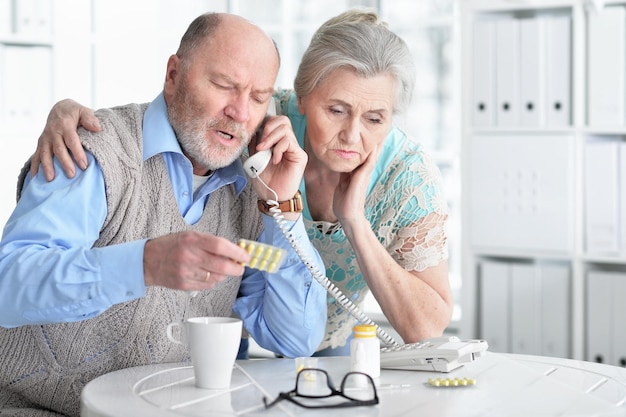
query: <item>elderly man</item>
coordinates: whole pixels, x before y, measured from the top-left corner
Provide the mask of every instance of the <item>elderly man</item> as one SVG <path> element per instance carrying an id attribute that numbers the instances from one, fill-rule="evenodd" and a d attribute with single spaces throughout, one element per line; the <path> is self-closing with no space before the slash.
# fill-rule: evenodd
<path id="1" fill-rule="evenodd" d="M 60 176 L 48 183 L 42 172 L 30 179 L 26 166 L 22 173 L 17 206 L 5 228 L 0 250 L 0 415 L 78 416 L 80 391 L 90 379 L 117 369 L 151 363 L 185 360 L 188 354 L 182 346 L 167 341 L 166 325 L 185 316 L 226 316 L 236 312 L 259 345 L 287 356 L 311 355 L 324 334 L 326 314 L 325 293 L 290 247 L 272 217 L 259 211 L 258 200 L 276 199 L 272 193 L 244 175 L 240 157 L 267 112 L 279 66 L 279 55 L 273 42 L 261 29 L 236 15 L 208 14 L 196 18 L 184 35 L 177 53 L 169 58 L 163 92 L 150 104 L 133 104 L 97 111 L 102 129 L 96 133 L 80 131 L 81 140 L 88 153 L 88 166 L 71 178 Z M 288 119 L 281 115 L 267 120 L 256 150 L 273 148 L 273 157 L 262 178 L 282 202 L 295 198 L 308 157 L 298 144 Z M 270 274 L 241 266 L 250 256 L 235 243 L 240 238 L 257 240 L 287 249 L 287 260 L 278 272 Z M 323 264 L 307 238 L 299 211 L 284 213 L 287 224 L 300 247 L 323 272 Z"/>

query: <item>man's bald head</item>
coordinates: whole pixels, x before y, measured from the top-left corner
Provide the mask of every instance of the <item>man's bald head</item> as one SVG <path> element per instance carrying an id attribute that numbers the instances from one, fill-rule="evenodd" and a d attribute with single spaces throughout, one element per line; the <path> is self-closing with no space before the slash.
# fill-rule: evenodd
<path id="1" fill-rule="evenodd" d="M 280 65 L 280 55 L 276 45 L 269 35 L 256 25 L 240 16 L 227 13 L 217 13 L 211 12 L 199 16 L 192 22 L 183 36 L 176 54 L 184 61 L 191 57 L 195 51 L 200 50 L 200 46 L 206 41 L 210 41 L 218 37 L 223 39 L 227 39 L 229 44 L 231 42 L 251 45 L 260 43 L 262 48 L 270 44 L 272 48 L 269 57 L 275 57 Z M 265 45 L 264 40 L 270 43 Z"/>

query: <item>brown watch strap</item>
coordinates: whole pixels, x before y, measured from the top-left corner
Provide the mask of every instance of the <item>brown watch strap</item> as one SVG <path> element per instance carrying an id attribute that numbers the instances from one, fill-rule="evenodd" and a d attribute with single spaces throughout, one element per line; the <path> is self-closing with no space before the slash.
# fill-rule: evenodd
<path id="1" fill-rule="evenodd" d="M 278 208 L 279 208 L 281 212 L 298 212 L 298 213 L 303 211 L 303 204 L 301 192 L 297 190 L 297 192 L 292 199 L 278 202 L 279 204 Z M 258 207 L 260 211 L 267 214 L 271 214 L 270 209 L 275 206 L 268 204 L 266 201 L 258 199 Z"/>

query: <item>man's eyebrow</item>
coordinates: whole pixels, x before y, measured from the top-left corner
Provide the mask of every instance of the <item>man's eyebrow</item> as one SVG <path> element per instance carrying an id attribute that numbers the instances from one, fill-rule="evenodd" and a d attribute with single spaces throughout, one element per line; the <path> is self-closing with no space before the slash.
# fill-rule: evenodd
<path id="1" fill-rule="evenodd" d="M 216 78 L 222 79 L 224 81 L 230 84 L 236 88 L 240 88 L 240 83 L 239 83 L 232 79 L 229 75 L 225 74 L 217 74 Z M 274 87 L 268 87 L 268 88 L 252 90 L 252 93 L 257 94 L 273 94 L 273 93 L 275 89 Z"/>
<path id="2" fill-rule="evenodd" d="M 275 89 L 272 87 L 264 89 L 253 90 L 254 93 L 261 94 L 273 94 Z"/>

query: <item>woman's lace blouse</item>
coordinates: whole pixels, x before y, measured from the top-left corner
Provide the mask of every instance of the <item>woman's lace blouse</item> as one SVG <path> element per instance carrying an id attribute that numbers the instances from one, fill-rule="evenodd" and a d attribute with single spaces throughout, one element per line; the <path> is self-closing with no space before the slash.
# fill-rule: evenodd
<path id="1" fill-rule="evenodd" d="M 445 226 L 448 210 L 442 187 L 442 181 L 439 169 L 419 144 L 409 139 L 400 129 L 393 128 L 386 139 L 378 162 L 373 172 L 366 199 L 366 216 L 379 241 L 398 264 L 408 271 L 421 271 L 438 264 L 448 258 Z M 369 290 L 363 277 L 350 244 L 339 223 L 332 223 L 311 220 L 303 181 L 300 188 L 302 193 L 305 207 L 303 214 L 309 237 L 324 261 L 328 278 L 357 306 L 361 306 Z M 329 294 L 326 334 L 319 349 L 344 345 L 351 332 L 356 320 Z M 304 147 L 305 119 L 298 111 L 295 95 L 291 90 L 283 90 L 275 96 L 280 107 L 280 114 L 286 114 L 290 118 L 300 145 Z"/>

